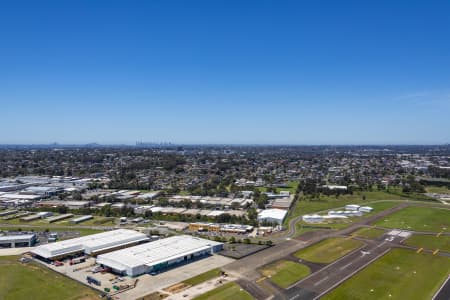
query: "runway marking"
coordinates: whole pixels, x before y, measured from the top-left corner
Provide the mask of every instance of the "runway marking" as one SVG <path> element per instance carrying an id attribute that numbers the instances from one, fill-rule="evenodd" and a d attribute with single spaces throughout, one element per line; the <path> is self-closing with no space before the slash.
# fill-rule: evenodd
<path id="1" fill-rule="evenodd" d="M 417 253 L 421 253 L 423 250 L 423 248 L 419 248 L 416 252 Z"/>
<path id="2" fill-rule="evenodd" d="M 296 295 L 290 298 L 289 300 L 293 300 L 298 298 L 299 296 L 300 298 L 300 294 L 296 294 Z"/>
<path id="3" fill-rule="evenodd" d="M 440 235 L 444 232 L 443 231 L 439 232 L 436 236 L 436 237 L 440 237 Z"/>
<path id="4" fill-rule="evenodd" d="M 345 269 L 354 263 L 352 262 L 349 263 L 344 266 L 340 268 L 340 270 L 344 270 Z"/>
<path id="5" fill-rule="evenodd" d="M 436 255 L 439 251 L 439 249 L 436 249 L 433 253 L 433 255 Z"/>
<path id="6" fill-rule="evenodd" d="M 314 282 L 314 286 L 315 286 L 319 285 L 325 281 L 329 278 L 329 276 L 325 276 L 325 277 L 315 283 Z"/>
<path id="7" fill-rule="evenodd" d="M 257 281 L 256 279 L 256 283 L 258 283 L 265 280 L 266 278 L 267 277 L 263 277 L 259 278 Z"/>
<path id="8" fill-rule="evenodd" d="M 386 245 L 386 241 L 383 241 L 382 243 L 376 246 L 376 248 L 378 248 L 384 245 L 385 243 Z"/>

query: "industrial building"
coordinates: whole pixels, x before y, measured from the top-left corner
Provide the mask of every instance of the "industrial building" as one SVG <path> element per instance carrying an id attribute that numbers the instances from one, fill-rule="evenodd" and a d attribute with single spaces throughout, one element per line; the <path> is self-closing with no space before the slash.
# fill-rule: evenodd
<path id="1" fill-rule="evenodd" d="M 99 255 L 96 262 L 102 266 L 110 268 L 114 273 L 131 276 L 136 276 L 147 273 L 155 273 L 166 269 L 192 260 L 222 250 L 224 244 L 208 240 L 187 235 L 180 235 L 167 238 L 116 251 L 110 253 Z"/>
<path id="2" fill-rule="evenodd" d="M 263 222 L 281 225 L 283 222 L 287 214 L 287 210 L 279 209 L 268 209 L 261 211 L 258 215 L 258 220 L 259 222 Z"/>
<path id="3" fill-rule="evenodd" d="M 40 246 L 30 252 L 34 255 L 45 260 L 56 260 L 67 256 L 84 254 L 91 255 L 96 255 L 119 249 L 125 247 L 132 246 L 142 242 L 146 242 L 150 239 L 145 234 L 137 232 L 133 230 L 123 229 L 116 230 L 100 233 L 53 243 Z"/>
<path id="4" fill-rule="evenodd" d="M 36 243 L 37 239 L 36 234 L 25 234 L 21 235 L 12 235 L 0 236 L 0 248 L 8 248 L 27 247 L 31 247 Z"/>
<path id="5" fill-rule="evenodd" d="M 196 222 L 194 223 L 190 223 L 189 226 L 189 230 L 194 231 L 211 231 L 216 232 L 221 231 L 219 232 L 240 233 L 245 233 L 250 232 L 253 230 L 253 226 L 248 225 L 234 224 L 224 224 L 212 223 L 200 222 Z"/>
<path id="6" fill-rule="evenodd" d="M 81 216 L 73 219 L 69 221 L 72 222 L 70 223 L 76 224 L 89 220 L 93 219 L 93 216 L 91 215 L 84 215 L 86 216 Z"/>

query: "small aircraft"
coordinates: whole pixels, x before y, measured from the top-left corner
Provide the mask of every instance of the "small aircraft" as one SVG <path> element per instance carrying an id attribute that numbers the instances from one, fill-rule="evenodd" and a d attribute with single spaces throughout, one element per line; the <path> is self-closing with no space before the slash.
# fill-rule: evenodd
<path id="1" fill-rule="evenodd" d="M 368 251 L 361 251 L 362 256 L 369 255 L 370 255 L 370 252 Z"/>

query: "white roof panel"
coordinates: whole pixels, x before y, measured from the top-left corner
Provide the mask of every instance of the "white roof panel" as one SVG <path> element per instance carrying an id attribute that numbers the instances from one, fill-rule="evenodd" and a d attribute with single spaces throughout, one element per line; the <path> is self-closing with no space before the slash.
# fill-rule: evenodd
<path id="1" fill-rule="evenodd" d="M 44 245 L 38 247 L 30 252 L 45 258 L 50 258 L 71 253 L 77 251 L 84 251 L 88 254 L 104 249 L 108 249 L 127 244 L 144 241 L 148 241 L 149 239 L 145 234 L 126 229 L 119 229 L 117 230 L 109 231 L 77 238 Z"/>
<path id="2" fill-rule="evenodd" d="M 109 266 L 115 266 L 116 269 L 130 268 L 145 265 L 150 266 L 205 250 L 211 247 L 223 244 L 212 241 L 187 235 L 180 235 L 167 238 L 116 251 L 110 253 L 99 255 L 97 258 L 97 263 Z"/>

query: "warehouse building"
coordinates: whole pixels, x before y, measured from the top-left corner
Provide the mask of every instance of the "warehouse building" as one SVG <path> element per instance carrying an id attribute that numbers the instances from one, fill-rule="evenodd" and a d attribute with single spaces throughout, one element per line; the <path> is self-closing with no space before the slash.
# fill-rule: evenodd
<path id="1" fill-rule="evenodd" d="M 37 257 L 46 260 L 55 260 L 69 256 L 75 256 L 84 254 L 89 255 L 96 255 L 126 247 L 132 246 L 143 242 L 147 242 L 149 239 L 145 234 L 137 232 L 133 230 L 123 229 L 116 230 L 100 233 L 53 243 L 40 246 L 30 252 Z"/>
<path id="2" fill-rule="evenodd" d="M 187 235 L 180 235 L 167 238 L 124 249 L 97 256 L 97 263 L 105 267 L 111 268 L 114 273 L 131 276 L 136 276 L 147 273 L 155 273 L 180 264 L 185 263 L 204 256 L 210 255 L 218 251 L 222 250 L 224 244 L 208 240 Z"/>
<path id="3" fill-rule="evenodd" d="M 21 235 L 12 235 L 0 236 L 0 248 L 8 248 L 27 247 L 31 247 L 36 243 L 37 239 L 36 234 L 25 234 Z"/>
<path id="4" fill-rule="evenodd" d="M 261 211 L 258 215 L 258 221 L 268 223 L 277 224 L 281 225 L 283 222 L 287 214 L 287 210 L 279 209 L 268 209 Z"/>

